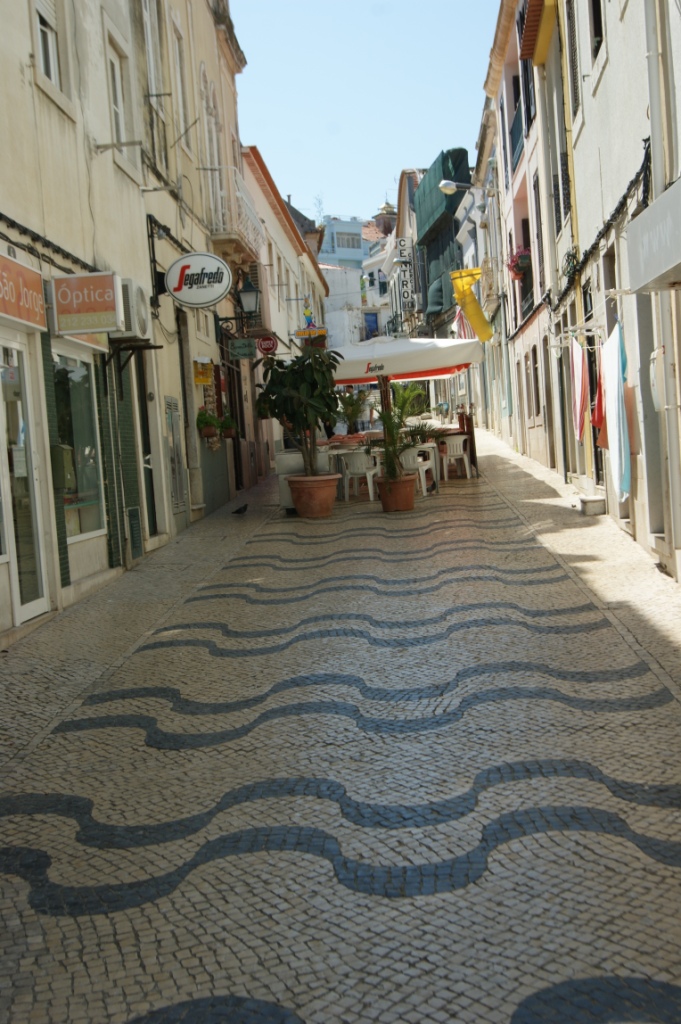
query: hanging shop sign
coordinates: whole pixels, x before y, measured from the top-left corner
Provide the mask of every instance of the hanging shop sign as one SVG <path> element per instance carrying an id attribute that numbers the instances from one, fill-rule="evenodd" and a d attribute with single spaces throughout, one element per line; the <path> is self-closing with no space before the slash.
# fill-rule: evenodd
<path id="1" fill-rule="evenodd" d="M 165 282 L 167 291 L 178 304 L 193 308 L 203 308 L 213 306 L 228 294 L 232 285 L 232 276 L 229 266 L 220 258 L 210 253 L 193 252 L 185 254 L 170 265 L 165 274 Z"/>
<path id="2" fill-rule="evenodd" d="M 54 278 L 52 284 L 53 304 L 56 334 L 83 334 L 88 335 L 98 332 L 123 330 L 125 325 L 121 279 L 116 275 L 111 273 L 94 273 L 82 275 L 72 275 Z"/>
<path id="3" fill-rule="evenodd" d="M 314 328 L 298 330 L 295 333 L 295 337 L 301 342 L 303 347 L 307 347 L 326 348 L 327 338 L 327 330 L 322 328 Z"/>
<path id="4" fill-rule="evenodd" d="M 415 291 L 414 278 L 413 245 L 411 239 L 404 237 L 397 240 L 397 258 L 399 265 L 399 284 L 402 310 L 408 311 L 415 308 Z"/>
<path id="5" fill-rule="evenodd" d="M 271 336 L 265 336 L 257 338 L 256 342 L 256 346 L 259 352 L 263 355 L 272 355 L 278 350 L 278 342 L 276 338 Z"/>
<path id="6" fill-rule="evenodd" d="M 256 343 L 254 339 L 242 338 L 234 338 L 229 340 L 229 354 L 231 359 L 254 359 L 256 356 Z"/>
<path id="7" fill-rule="evenodd" d="M 194 360 L 194 383 L 200 385 L 209 385 L 213 383 L 213 363 L 209 360 Z"/>
<path id="8" fill-rule="evenodd" d="M 43 330 L 47 329 L 42 277 L 38 272 L 7 256 L 0 255 L 0 314 L 13 320 Z"/>

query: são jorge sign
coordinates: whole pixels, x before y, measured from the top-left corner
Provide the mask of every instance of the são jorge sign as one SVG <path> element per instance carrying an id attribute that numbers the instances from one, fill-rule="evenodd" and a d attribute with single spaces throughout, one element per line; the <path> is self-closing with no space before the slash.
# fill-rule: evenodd
<path id="1" fill-rule="evenodd" d="M 194 308 L 212 307 L 229 293 L 232 283 L 232 275 L 228 265 L 220 258 L 210 253 L 193 252 L 185 254 L 171 264 L 165 275 L 166 290 L 178 304 Z"/>

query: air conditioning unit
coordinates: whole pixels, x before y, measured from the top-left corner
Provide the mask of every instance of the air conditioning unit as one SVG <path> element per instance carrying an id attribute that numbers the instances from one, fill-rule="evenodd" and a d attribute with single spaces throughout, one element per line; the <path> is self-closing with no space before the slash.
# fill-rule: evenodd
<path id="1" fill-rule="evenodd" d="M 124 330 L 120 331 L 109 332 L 110 340 L 122 340 L 147 337 L 149 330 L 149 309 L 148 298 L 143 288 L 131 279 L 123 279 L 121 283 L 123 299 Z"/>

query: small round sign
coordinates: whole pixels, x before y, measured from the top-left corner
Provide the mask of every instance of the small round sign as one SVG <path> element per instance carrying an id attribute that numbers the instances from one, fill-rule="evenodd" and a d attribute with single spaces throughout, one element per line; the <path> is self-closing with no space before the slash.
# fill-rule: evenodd
<path id="1" fill-rule="evenodd" d="M 227 295 L 232 286 L 232 276 L 229 266 L 220 258 L 211 253 L 199 252 L 192 252 L 183 255 L 169 266 L 165 275 L 165 281 L 167 292 L 178 304 L 194 308 L 202 308 L 214 305 Z"/>
<path id="2" fill-rule="evenodd" d="M 278 342 L 276 338 L 271 336 L 266 336 L 257 339 L 256 344 L 259 352 L 264 355 L 273 355 L 277 350 L 278 346 Z"/>

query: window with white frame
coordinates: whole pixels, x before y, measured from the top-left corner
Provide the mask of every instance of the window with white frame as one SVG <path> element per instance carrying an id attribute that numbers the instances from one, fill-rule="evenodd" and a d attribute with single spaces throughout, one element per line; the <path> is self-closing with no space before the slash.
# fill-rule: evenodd
<path id="1" fill-rule="evenodd" d="M 126 141 L 124 100 L 122 68 L 120 55 L 111 45 L 108 50 L 107 59 L 109 75 L 109 84 L 113 140 L 121 152 L 123 148 L 120 144 Z"/>
<path id="2" fill-rule="evenodd" d="M 147 74 L 148 96 L 150 103 L 159 110 L 163 111 L 163 93 L 162 68 L 160 50 L 160 38 L 157 0 L 142 0 L 142 8 L 147 64 Z"/>
<path id="3" fill-rule="evenodd" d="M 336 237 L 336 244 L 338 248 L 355 249 L 361 249 L 361 239 L 359 235 L 350 233 L 337 232 Z"/>
<path id="4" fill-rule="evenodd" d="M 189 120 L 184 50 L 184 40 L 178 28 L 174 25 L 173 38 L 175 73 L 175 81 L 177 97 L 177 122 L 178 134 L 186 148 L 190 148 L 190 141 L 186 133 L 189 125 Z"/>
<path id="5" fill-rule="evenodd" d="M 92 358 L 61 346 L 53 351 L 53 365 L 58 441 L 59 447 L 54 449 L 53 464 L 55 500 L 63 504 L 68 539 L 104 530 L 104 521 L 100 448 L 97 426 L 94 375 Z"/>
<path id="6" fill-rule="evenodd" d="M 39 49 L 39 62 L 41 71 L 58 89 L 62 89 L 59 55 L 59 45 L 57 11 L 56 0 L 36 0 L 35 4 Z"/>
<path id="7" fill-rule="evenodd" d="M 160 0 L 142 0 L 142 11 L 144 30 L 147 71 L 147 90 L 145 99 L 148 104 L 148 113 L 151 132 L 152 154 L 153 163 L 166 175 L 168 170 L 167 135 L 165 119 L 163 75 L 161 52 L 160 18 L 158 4 Z"/>
<path id="8" fill-rule="evenodd" d="M 590 25 L 592 56 L 593 62 L 597 59 L 604 40 L 604 20 L 603 15 L 602 0 L 589 0 Z"/>
<path id="9" fill-rule="evenodd" d="M 111 128 L 109 141 L 113 144 L 113 152 L 114 162 L 127 173 L 133 174 L 139 162 L 139 151 L 137 146 L 127 144 L 135 138 L 134 129 L 133 89 L 131 78 L 131 64 L 129 56 L 129 42 L 118 30 L 111 20 L 104 13 L 105 45 L 105 69 L 109 98 Z"/>
<path id="10" fill-rule="evenodd" d="M 209 220 L 214 229 L 221 229 L 225 227 L 226 221 L 226 211 L 224 207 L 225 193 L 219 143 L 219 134 L 220 128 L 218 116 L 216 91 L 214 83 L 208 83 L 205 65 L 201 71 L 201 86 L 203 102 L 203 111 L 206 153 L 206 163 L 208 179 Z"/>

